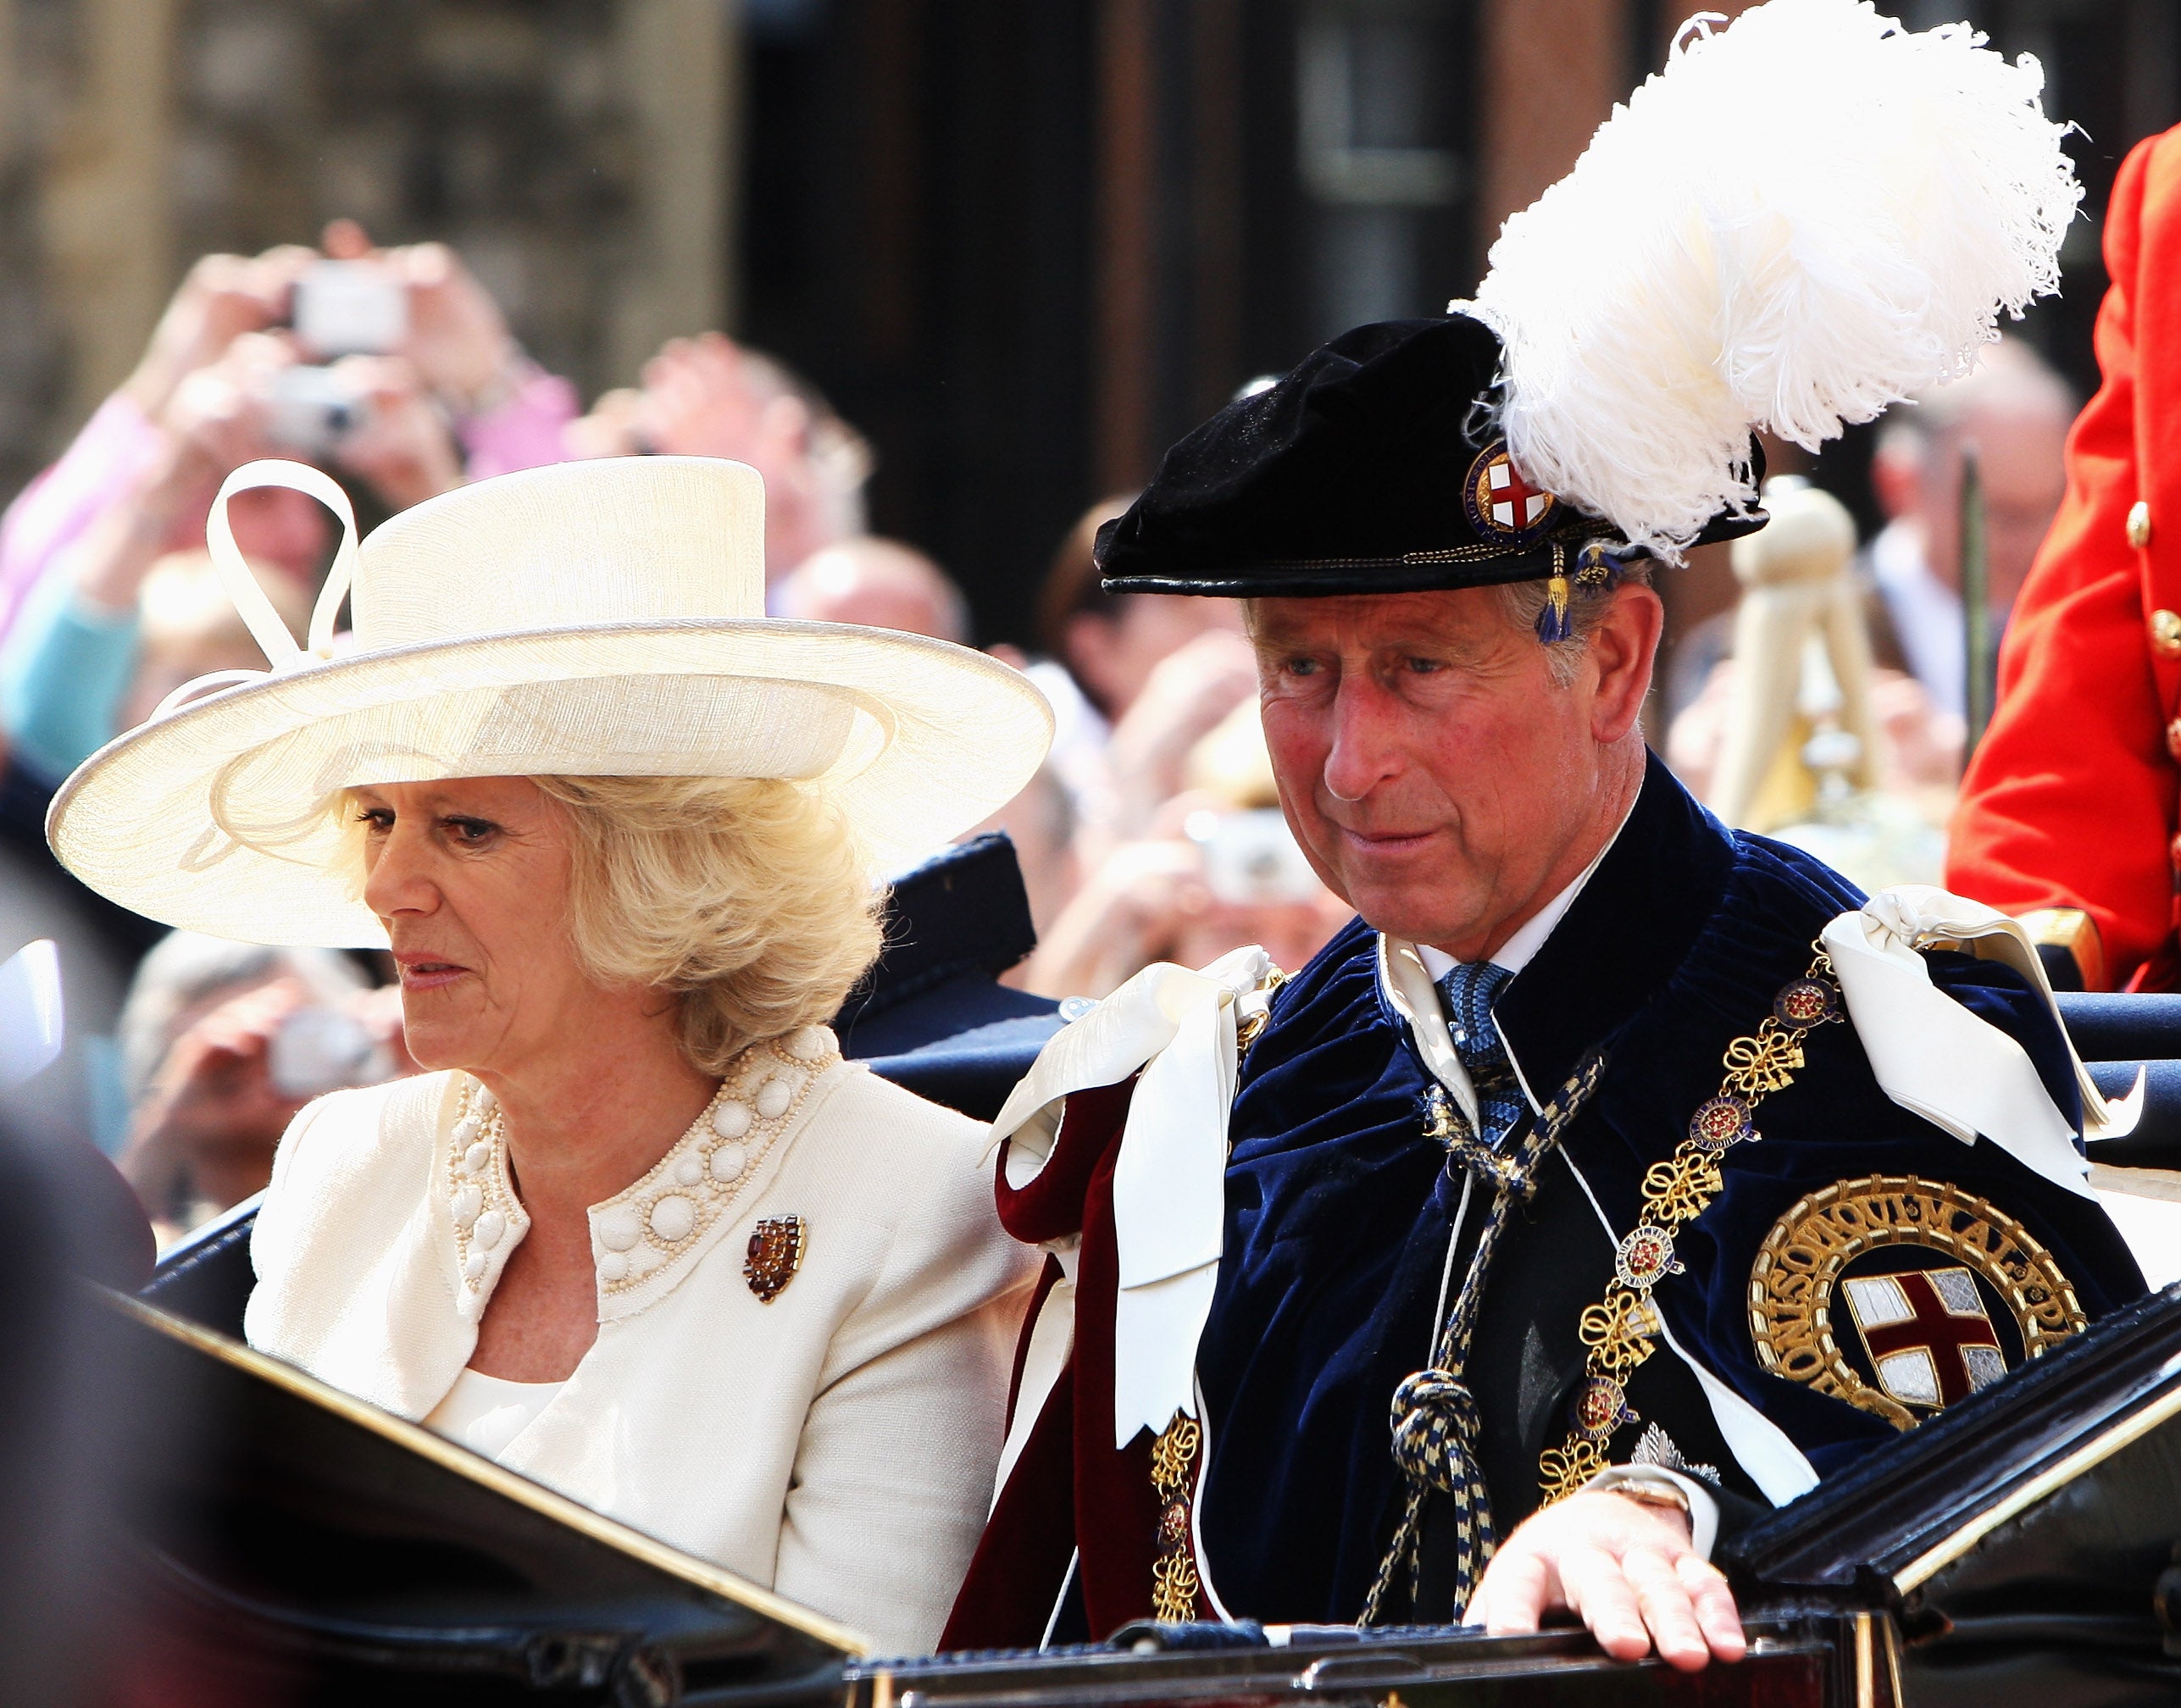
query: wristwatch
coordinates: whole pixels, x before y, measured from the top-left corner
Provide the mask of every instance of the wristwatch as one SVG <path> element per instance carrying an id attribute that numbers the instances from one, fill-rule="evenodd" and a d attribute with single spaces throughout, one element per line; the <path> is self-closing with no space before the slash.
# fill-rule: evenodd
<path id="1" fill-rule="evenodd" d="M 1618 1494 L 1639 1504 L 1674 1511 L 1682 1517 L 1690 1529 L 1690 1546 L 1700 1556 L 1708 1560 L 1718 1536 L 1719 1510 L 1706 1484 L 1662 1467 L 1640 1463 L 1609 1467 L 1584 1484 L 1584 1490 Z"/>
<path id="2" fill-rule="evenodd" d="M 1690 1501 L 1684 1492 L 1672 1483 L 1646 1478 L 1632 1478 L 1603 1486 L 1602 1491 L 1615 1494 L 1644 1506 L 1673 1511 L 1685 1520 L 1690 1517 Z"/>

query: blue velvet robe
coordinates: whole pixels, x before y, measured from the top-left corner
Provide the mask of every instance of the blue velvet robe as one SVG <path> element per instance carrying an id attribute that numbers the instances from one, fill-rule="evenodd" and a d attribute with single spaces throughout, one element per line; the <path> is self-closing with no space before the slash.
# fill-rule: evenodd
<path id="1" fill-rule="evenodd" d="M 1404 1377 L 1429 1365 L 1442 1284 L 1458 1284 L 1483 1216 L 1480 1192 L 1454 1237 L 1462 1190 L 1422 1118 L 1430 1077 L 1380 984 L 1376 934 L 1357 921 L 1282 990 L 1245 1066 L 1233 1114 L 1224 1260 L 1197 1364 L 1207 1413 L 1209 1461 L 1198 1512 L 1202 1554 L 1220 1604 L 1233 1616 L 1287 1622 L 1353 1621 L 1395 1524 L 1402 1489 L 1389 1455 L 1390 1395 Z M 1468 1371 L 1484 1417 L 1483 1463 L 1502 1537 L 1539 1504 L 1538 1453 L 1562 1441 L 1584 1361 L 1576 1318 L 1612 1282 L 1614 1240 L 1639 1222 L 1645 1168 L 1673 1153 L 1695 1108 L 1720 1090 L 1722 1052 L 1732 1039 L 1755 1032 L 1781 986 L 1806 970 L 1822 925 L 1864 898 L 1845 880 L 1799 850 L 1722 828 L 1654 758 L 1632 817 L 1567 914 L 1495 1005 L 1501 1033 L 1528 1085 L 1549 1097 L 1592 1047 L 1607 1050 L 1608 1070 L 1495 1260 Z M 1797 1199 L 1842 1180 L 1887 1173 L 1951 1182 L 2017 1217 L 2046 1246 L 2093 1319 L 2145 1290 L 2135 1264 L 2102 1211 L 2030 1172 L 1988 1140 L 1967 1146 L 1891 1102 L 1876 1083 L 1852 1027 L 1843 1020 L 1813 1030 L 1795 1083 L 1759 1106 L 1761 1139 L 1726 1153 L 1723 1191 L 1676 1239 L 1684 1271 L 1662 1281 L 1654 1296 L 1680 1356 L 1663 1343 L 1629 1382 L 1629 1400 L 1688 1462 L 1713 1469 L 1729 1522 L 1765 1510 L 1780 1480 L 1730 1447 L 1695 1364 L 1747 1403 L 1820 1478 L 1894 1439 L 1892 1423 L 1761 1367 L 1748 1309 L 1751 1266 L 1767 1233 Z M 1935 984 L 2022 1042 L 2062 1112 L 2080 1115 L 2064 1041 L 2043 1001 L 2010 969 L 1957 954 L 1928 955 Z M 1418 1620 L 1452 1617 L 1446 1516 L 1427 1510 Z M 1616 1434 L 1611 1456 L 1625 1461 L 1639 1430 Z"/>

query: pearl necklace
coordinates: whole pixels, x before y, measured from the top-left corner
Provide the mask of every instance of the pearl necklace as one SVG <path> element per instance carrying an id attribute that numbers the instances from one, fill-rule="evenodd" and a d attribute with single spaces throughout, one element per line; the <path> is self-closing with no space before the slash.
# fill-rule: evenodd
<path id="1" fill-rule="evenodd" d="M 828 1028 L 813 1026 L 749 1046 L 735 1059 L 706 1106 L 645 1177 L 591 1212 L 593 1255 L 602 1297 L 608 1299 L 641 1285 L 697 1250 L 702 1233 L 716 1223 L 801 1106 L 808 1086 L 839 1060 L 837 1042 Z M 466 1086 L 452 1133 L 450 1181 L 459 1267 L 469 1299 L 480 1300 L 489 1275 L 527 1230 L 529 1217 L 514 1195 L 506 1171 L 505 1112 L 491 1090 L 471 1079 Z"/>

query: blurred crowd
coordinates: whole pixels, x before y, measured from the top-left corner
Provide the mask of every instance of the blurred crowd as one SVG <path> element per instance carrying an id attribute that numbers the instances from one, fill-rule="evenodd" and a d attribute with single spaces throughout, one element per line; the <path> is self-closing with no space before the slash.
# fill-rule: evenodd
<path id="1" fill-rule="evenodd" d="M 869 533 L 863 500 L 873 452 L 813 387 L 780 361 L 712 332 L 667 343 L 636 379 L 591 404 L 526 355 L 494 301 L 452 251 L 435 243 L 382 249 L 353 223 L 336 222 L 318 246 L 201 259 L 173 297 L 136 369 L 0 519 L 0 936 L 61 942 L 76 1041 L 39 1115 L 79 1128 L 118 1158 L 167 1238 L 216 1215 L 263 1186 L 279 1134 L 309 1097 L 404 1072 L 397 999 L 372 954 L 253 947 L 163 931 L 101 902 L 58 872 L 42 845 L 44 806 L 71 768 L 201 677 L 264 666 L 205 547 L 208 514 L 223 479 L 253 458 L 311 462 L 348 489 L 366 525 L 469 480 L 569 458 L 665 453 L 735 458 L 765 479 L 768 605 L 776 616 L 883 626 L 974 645 L 971 606 L 944 568 L 912 546 Z M 1053 705 L 1057 736 L 1042 771 L 988 826 L 1013 839 L 1040 945 L 1008 981 L 1050 997 L 1102 996 L 1153 961 L 1197 965 L 1251 941 L 1295 969 L 1346 919 L 1286 831 L 1257 716 L 1256 666 L 1233 602 L 1102 592 L 1091 557 L 1096 527 L 1127 507 L 1119 494 L 1086 512 L 1042 569 L 1034 653 L 991 649 L 1029 673 Z M 1994 624 L 2003 618 L 2061 495 L 2061 445 L 2075 400 L 2026 345 L 2005 343 L 1973 377 L 1890 418 L 1876 444 L 1872 485 L 1886 525 L 1857 552 L 1852 528 L 1783 532 L 1839 545 L 1823 570 L 1853 603 L 1868 659 L 1796 640 L 1737 687 L 1737 638 L 1755 632 L 1732 610 L 1685 629 L 1659 690 L 1660 732 L 1670 760 L 1707 799 L 1738 719 L 1769 696 L 1782 736 L 1748 828 L 1832 835 L 1891 811 L 1936 838 L 1962 762 L 1967 672 L 1960 530 L 1965 452 L 1980 469 Z M 336 541 L 330 513 L 299 491 L 264 487 L 240 493 L 229 512 L 236 541 L 277 613 L 300 633 Z M 1937 852 L 1893 835 L 1879 879 L 1936 875 Z M 1736 558 L 1752 607 L 1767 577 L 1814 585 L 1819 569 Z"/>

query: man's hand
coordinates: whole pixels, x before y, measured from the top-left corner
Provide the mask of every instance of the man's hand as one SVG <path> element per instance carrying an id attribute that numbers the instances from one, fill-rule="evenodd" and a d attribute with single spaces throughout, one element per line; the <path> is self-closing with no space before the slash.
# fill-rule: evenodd
<path id="1" fill-rule="evenodd" d="M 367 230 L 353 219 L 331 220 L 324 230 L 320 241 L 325 256 L 334 260 L 375 263 L 402 286 L 406 297 L 408 330 L 396 355 L 407 358 L 423 381 L 458 418 L 487 412 L 510 396 L 523 377 L 524 357 L 497 302 L 452 249 L 434 241 L 383 249 L 374 246 Z"/>
<path id="2" fill-rule="evenodd" d="M 402 350 L 427 383 L 459 417 L 485 413 L 513 395 L 525 372 L 522 350 L 508 328 L 499 305 L 452 249 L 439 243 L 424 243 L 386 252 L 408 293 L 409 330 Z"/>
<path id="3" fill-rule="evenodd" d="M 811 408 L 723 335 L 709 331 L 691 338 L 672 339 L 642 368 L 642 389 L 634 408 L 631 429 L 639 443 L 657 452 L 725 458 L 747 463 L 763 477 L 766 496 L 766 557 L 769 579 L 783 576 L 817 550 L 856 531 L 846 520 L 842 490 L 853 491 L 868 471 L 859 451 L 842 458 L 827 452 Z"/>
<path id="4" fill-rule="evenodd" d="M 238 336 L 219 359 L 186 374 L 158 421 L 169 436 L 171 480 L 191 489 L 197 506 L 207 505 L 218 485 L 233 469 L 251 460 L 283 454 L 271 434 L 268 399 L 281 371 L 296 366 L 299 359 L 291 339 L 280 333 L 251 332 Z"/>
<path id="5" fill-rule="evenodd" d="M 729 458 L 756 467 L 766 480 L 769 496 L 776 480 L 800 478 L 807 453 L 809 413 L 805 404 L 761 382 L 737 346 L 719 333 L 704 333 L 695 337 L 670 339 L 644 366 L 637 425 L 646 444 L 659 452 Z"/>
<path id="6" fill-rule="evenodd" d="M 230 1206 L 266 1185 L 279 1140 L 306 1100 L 276 1087 L 269 1073 L 271 1041 L 283 1023 L 310 999 L 298 979 L 284 975 L 222 1001 L 185 1028 L 174 1040 L 135 1117 L 131 1139 L 119 1165 L 143 1203 L 163 1245 L 187 1230 L 196 1215 Z"/>
<path id="7" fill-rule="evenodd" d="M 460 485 L 463 478 L 459 452 L 439 408 L 413 363 L 401 357 L 350 356 L 333 365 L 368 402 L 359 424 L 334 447 L 333 461 L 368 481 L 391 508 L 399 512 Z"/>
<path id="8" fill-rule="evenodd" d="M 1193 844 L 1177 837 L 1124 843 L 1113 851 L 1055 918 L 1028 964 L 1024 988 L 1040 992 L 1105 996 L 1145 966 L 1170 957 L 1184 920 L 1203 913 L 1215 904 L 1204 879 L 1202 854 Z"/>
<path id="9" fill-rule="evenodd" d="M 1603 1650 L 1618 1660 L 1640 1660 L 1655 1645 L 1662 1659 L 1679 1670 L 1700 1671 L 1712 1656 L 1729 1661 L 1742 1659 L 1747 1646 L 1730 1589 L 1722 1574 L 1694 1551 L 1685 1517 L 1610 1492 L 1578 1493 L 1537 1513 L 1518 1528 L 1496 1553 L 1465 1616 L 1495 1635 L 1534 1633 L 1546 1610 L 1563 1608 L 1579 1615 Z"/>
<path id="10" fill-rule="evenodd" d="M 314 251 L 286 245 L 253 258 L 222 254 L 206 255 L 195 263 L 162 315 L 142 358 L 122 389 L 149 419 L 161 416 L 187 374 L 219 360 L 239 336 L 278 324 L 285 316 L 294 281 L 314 256 Z"/>
<path id="11" fill-rule="evenodd" d="M 85 535 L 71 569 L 79 596 L 110 612 L 134 612 L 145 579 L 164 553 L 203 540 L 203 518 L 219 484 L 231 469 L 256 458 L 279 454 L 268 435 L 264 396 L 274 371 L 295 361 L 291 345 L 275 333 L 245 332 L 232 339 L 219 358 L 184 374 L 153 421 L 160 432 L 160 450 L 112 494 Z"/>

